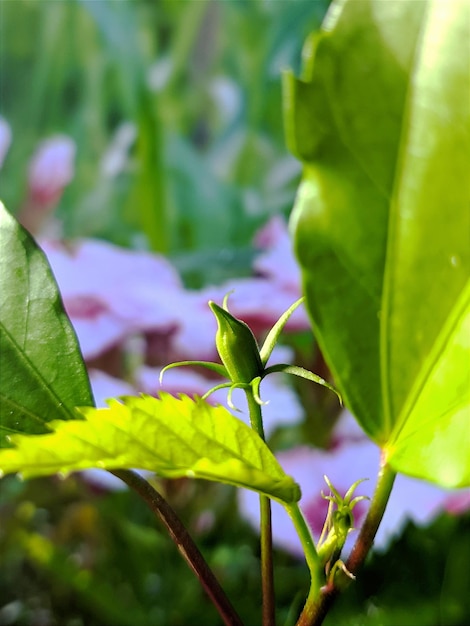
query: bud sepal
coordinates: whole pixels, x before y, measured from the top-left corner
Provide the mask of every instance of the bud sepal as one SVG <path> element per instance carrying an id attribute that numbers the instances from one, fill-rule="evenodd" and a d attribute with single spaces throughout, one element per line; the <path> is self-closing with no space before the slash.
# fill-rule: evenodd
<path id="1" fill-rule="evenodd" d="M 329 501 L 327 516 L 317 546 L 317 552 L 321 562 L 325 569 L 325 573 L 328 581 L 333 579 L 340 568 L 348 577 L 354 580 L 355 578 L 353 574 L 349 572 L 343 562 L 339 558 L 349 533 L 354 530 L 354 517 L 352 511 L 357 503 L 364 500 L 369 500 L 369 496 L 358 496 L 351 498 L 358 485 L 366 479 L 360 479 L 351 486 L 343 498 L 333 486 L 327 476 L 323 476 L 330 490 L 330 495 L 325 495 L 322 491 L 322 497 Z"/>
<path id="2" fill-rule="evenodd" d="M 203 395 L 204 399 L 219 389 L 229 388 L 227 402 L 230 408 L 236 410 L 231 398 L 234 389 L 240 388 L 251 392 L 256 402 L 260 405 L 264 404 L 260 396 L 260 383 L 270 373 L 281 372 L 298 376 L 319 384 L 333 391 L 342 403 L 341 397 L 338 391 L 321 377 L 303 368 L 288 364 L 278 364 L 266 367 L 268 361 L 282 331 L 293 312 L 304 301 L 303 297 L 297 300 L 279 319 L 271 329 L 260 349 L 252 331 L 246 323 L 232 315 L 228 309 L 228 298 L 230 294 L 226 294 L 222 307 L 212 301 L 208 303 L 217 321 L 216 344 L 217 350 L 222 363 L 199 361 L 183 361 L 170 364 L 162 369 L 160 375 L 160 385 L 164 374 L 169 369 L 181 366 L 202 366 L 227 379 L 228 382 L 216 385 Z"/>

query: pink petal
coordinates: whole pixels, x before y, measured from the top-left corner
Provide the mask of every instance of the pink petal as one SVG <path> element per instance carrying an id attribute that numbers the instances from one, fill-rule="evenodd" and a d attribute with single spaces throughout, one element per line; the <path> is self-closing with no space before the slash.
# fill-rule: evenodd
<path id="1" fill-rule="evenodd" d="M 178 274 L 167 260 L 160 256 L 148 253 L 126 250 L 103 241 L 81 240 L 69 248 L 58 242 L 45 240 L 41 242 L 60 288 L 66 309 L 76 330 L 85 358 L 93 358 L 132 333 L 148 330 L 168 331 L 175 326 L 186 307 L 181 303 L 184 295 Z"/>
<path id="2" fill-rule="evenodd" d="M 76 148 L 74 141 L 67 136 L 59 135 L 42 142 L 30 162 L 28 178 L 29 193 L 33 204 L 43 207 L 55 204 L 66 185 L 74 178 L 74 163 Z"/>
<path id="3" fill-rule="evenodd" d="M 218 360 L 215 339 L 217 324 L 214 316 L 208 305 L 209 295 L 207 291 L 195 292 L 188 291 L 181 298 L 179 307 L 175 315 L 178 327 L 173 337 L 171 348 L 172 353 L 171 361 L 184 360 L 203 360 L 214 361 Z"/>
<path id="4" fill-rule="evenodd" d="M 462 514 L 470 510 L 470 489 L 467 488 L 460 491 L 451 495 L 445 500 L 444 505 L 445 510 L 451 514 L 457 515 Z"/>
<path id="5" fill-rule="evenodd" d="M 243 278 L 241 279 L 233 279 L 216 288 L 208 288 L 202 292 L 205 300 L 213 300 L 221 305 L 226 294 L 231 292 L 228 301 L 229 311 L 236 317 L 248 324 L 257 337 L 269 331 L 283 313 L 299 298 L 300 294 L 284 289 L 272 281 L 261 278 Z M 304 307 L 302 304 L 292 315 L 285 327 L 286 331 L 310 330 L 310 324 Z"/>
<path id="6" fill-rule="evenodd" d="M 284 220 L 280 215 L 273 216 L 256 234 L 254 241 L 256 247 L 265 250 L 273 248 L 281 242 L 283 242 L 287 235 L 287 227 Z"/>
<path id="7" fill-rule="evenodd" d="M 136 389 L 131 385 L 125 381 L 111 376 L 99 370 L 94 369 L 90 369 L 89 372 L 90 381 L 95 402 L 97 407 L 107 407 L 106 400 L 128 395 L 136 395 L 137 393 Z"/>
<path id="8" fill-rule="evenodd" d="M 12 134 L 10 126 L 4 118 L 0 116 L 0 169 L 2 166 L 4 161 L 10 147 L 12 139 Z"/>
<path id="9" fill-rule="evenodd" d="M 123 341 L 130 331 L 128 324 L 119 319 L 109 310 L 105 304 L 92 297 L 76 297 L 65 300 L 64 305 L 71 320 L 78 339 L 83 358 L 87 360 L 93 359 L 109 349 Z"/>
<path id="10" fill-rule="evenodd" d="M 292 241 L 285 222 L 280 216 L 275 216 L 258 233 L 255 240 L 257 244 L 266 250 L 257 257 L 254 263 L 254 268 L 258 274 L 274 281 L 279 285 L 288 290 L 298 293 L 300 298 L 301 289 L 300 282 L 300 270 L 292 249 Z"/>

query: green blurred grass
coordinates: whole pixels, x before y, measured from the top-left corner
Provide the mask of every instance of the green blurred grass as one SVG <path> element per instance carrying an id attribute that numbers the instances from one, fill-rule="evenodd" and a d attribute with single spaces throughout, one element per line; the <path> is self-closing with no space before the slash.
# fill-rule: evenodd
<path id="1" fill-rule="evenodd" d="M 308 32 L 319 25 L 328 4 L 327 0 L 265 0 L 111 1 L 36 2 L 29 0 L 2 3 L 0 25 L 2 76 L 0 100 L 2 112 L 13 128 L 13 143 L 2 173 L 2 198 L 13 213 L 19 209 L 25 193 L 26 162 L 40 140 L 53 133 L 66 133 L 76 141 L 78 149 L 76 176 L 63 198 L 58 211 L 67 237 L 98 236 L 126 246 L 146 247 L 169 254 L 184 270 L 190 264 L 194 280 L 209 281 L 223 249 L 237 269 L 247 267 L 246 249 L 256 228 L 274 214 L 290 212 L 300 169 L 286 149 L 282 126 L 280 77 L 283 67 L 299 68 L 301 46 Z M 103 175 L 100 163 L 120 123 L 134 123 L 138 137 L 125 170 L 112 179 Z M 216 95 L 224 90 L 229 103 L 221 104 Z"/>

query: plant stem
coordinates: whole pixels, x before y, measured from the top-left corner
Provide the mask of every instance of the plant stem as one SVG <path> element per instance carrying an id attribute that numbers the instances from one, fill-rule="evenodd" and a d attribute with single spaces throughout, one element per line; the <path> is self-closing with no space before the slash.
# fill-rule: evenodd
<path id="1" fill-rule="evenodd" d="M 143 499 L 152 511 L 164 524 L 182 556 L 193 571 L 219 613 L 226 626 L 243 626 L 243 623 L 228 599 L 224 591 L 185 527 L 167 501 L 147 481 L 134 471 L 122 469 L 110 472 L 121 479 Z"/>
<path id="2" fill-rule="evenodd" d="M 383 516 L 392 490 L 396 474 L 385 462 L 382 457 L 376 486 L 367 515 L 350 555 L 346 563 L 346 568 L 351 574 L 355 575 L 364 562 L 373 544 L 374 538 Z M 338 577 L 329 582 L 316 593 L 311 589 L 304 608 L 297 622 L 297 626 L 320 626 L 338 594 L 348 582 Z"/>
<path id="3" fill-rule="evenodd" d="M 310 530 L 298 504 L 297 503 L 285 505 L 286 510 L 291 518 L 303 547 L 304 554 L 310 573 L 310 587 L 308 596 L 298 624 L 302 624 L 301 619 L 307 619 L 309 615 L 308 607 L 314 606 L 320 592 L 320 578 L 321 566 L 312 535 Z"/>
<path id="4" fill-rule="evenodd" d="M 262 606 L 262 622 L 263 626 L 275 626 L 275 598 L 273 568 L 272 535 L 271 510 L 271 502 L 269 498 L 265 496 L 260 496 L 261 541 L 261 565 L 263 601 Z"/>
<path id="5" fill-rule="evenodd" d="M 350 572 L 355 573 L 363 563 L 373 544 L 374 539 L 383 516 L 391 493 L 396 476 L 396 473 L 386 463 L 381 463 L 376 486 L 368 513 L 347 562 L 346 566 Z"/>
<path id="6" fill-rule="evenodd" d="M 262 622 L 263 626 L 275 626 L 275 599 L 273 565 L 272 538 L 271 509 L 271 503 L 269 497 L 260 495 L 260 535 L 262 591 Z M 245 390 L 248 403 L 251 426 L 263 440 L 265 439 L 262 418 L 261 407 L 255 399 L 251 388 Z"/>
<path id="7" fill-rule="evenodd" d="M 321 565 L 311 532 L 297 502 L 284 506 L 292 521 L 303 547 L 304 554 L 311 577 L 311 586 L 318 590 L 320 586 L 320 577 L 319 577 Z"/>

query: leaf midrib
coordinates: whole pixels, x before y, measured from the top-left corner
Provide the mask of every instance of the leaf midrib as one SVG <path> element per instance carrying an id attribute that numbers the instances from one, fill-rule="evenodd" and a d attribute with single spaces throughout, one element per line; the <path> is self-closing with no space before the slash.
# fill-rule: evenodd
<path id="1" fill-rule="evenodd" d="M 407 147 L 409 143 L 410 129 L 409 121 L 413 107 L 414 98 L 413 79 L 422 62 L 423 48 L 423 39 L 429 17 L 430 7 L 429 2 L 425 7 L 417 36 L 408 74 L 407 88 L 401 120 L 401 130 L 397 150 L 393 179 L 391 187 L 385 256 L 380 324 L 380 352 L 381 374 L 382 407 L 385 437 L 389 438 L 397 422 L 403 425 L 412 409 L 412 405 L 406 413 L 403 408 L 409 404 L 409 399 L 416 385 L 411 385 L 400 410 L 400 414 L 396 416 L 392 415 L 392 389 L 390 359 L 390 344 L 391 305 L 393 286 L 393 279 L 398 241 L 396 236 L 399 217 L 399 205 L 397 201 L 400 195 L 406 161 Z M 423 366 L 417 374 L 415 381 L 420 380 L 422 376 L 424 385 Z M 429 355 L 435 347 L 431 346 Z"/>
<path id="2" fill-rule="evenodd" d="M 416 375 L 415 382 L 410 388 L 409 392 L 403 403 L 401 412 L 396 418 L 392 433 L 389 439 L 390 443 L 397 441 L 417 402 L 432 372 L 439 362 L 440 357 L 455 329 L 461 321 L 462 317 L 465 313 L 470 300 L 470 279 L 463 290 L 461 297 L 457 300 L 437 335 L 435 340 L 429 350 L 427 358 L 423 360 L 422 366 Z"/>

